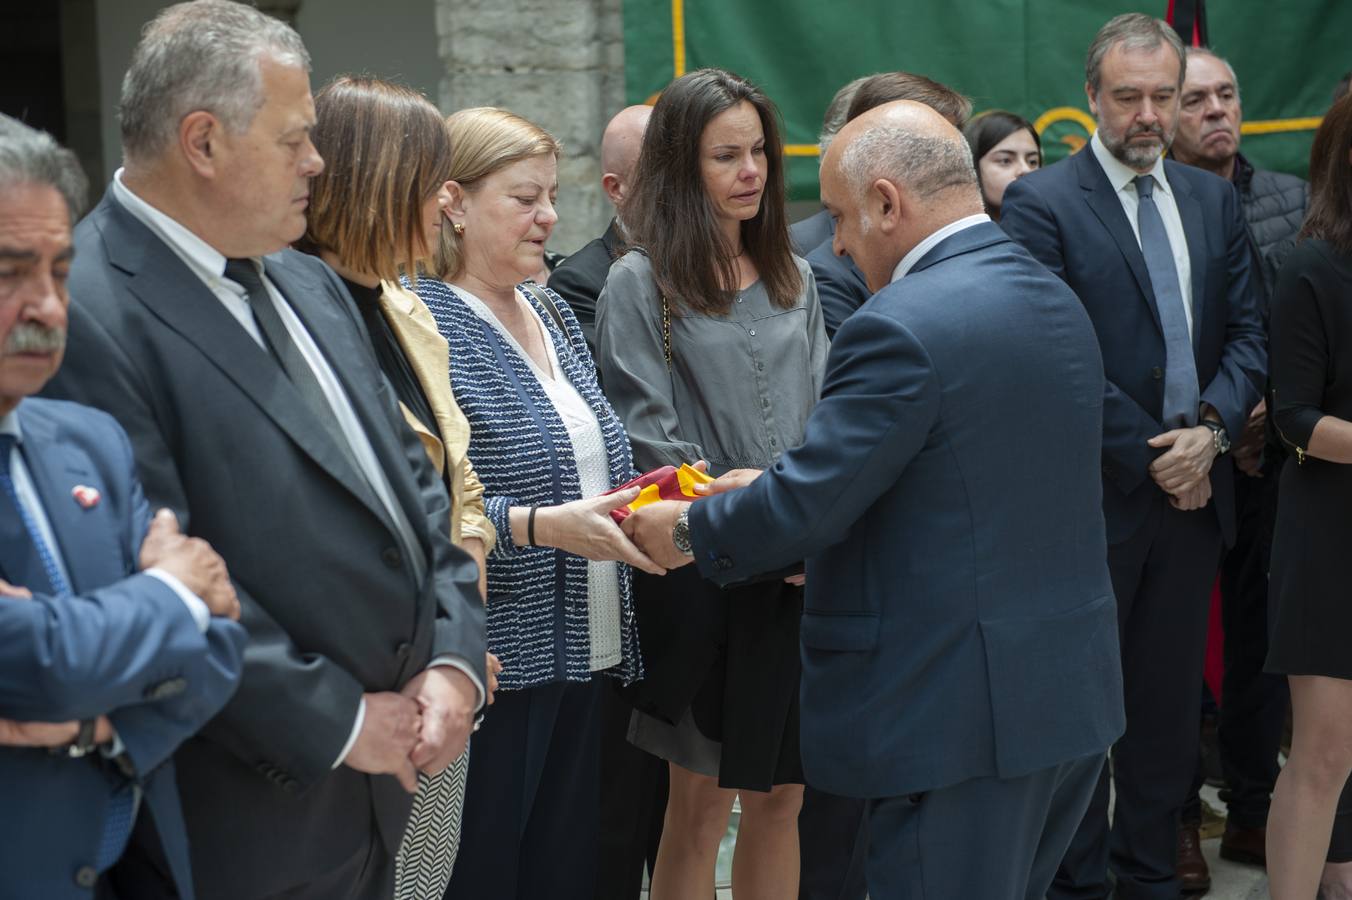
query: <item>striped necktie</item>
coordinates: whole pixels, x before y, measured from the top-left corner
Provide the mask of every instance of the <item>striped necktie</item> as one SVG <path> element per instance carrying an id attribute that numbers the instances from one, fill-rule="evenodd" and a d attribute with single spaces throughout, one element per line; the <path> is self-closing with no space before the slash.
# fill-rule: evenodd
<path id="1" fill-rule="evenodd" d="M 19 498 L 11 472 L 11 460 L 17 441 L 15 434 L 0 434 L 0 508 L 12 504 L 30 539 L 32 552 L 47 580 L 46 585 L 32 583 L 19 585 L 37 593 L 48 593 L 58 596 L 68 596 L 73 592 L 56 558 L 54 548 L 50 547 L 44 539 L 31 512 Z M 29 575 L 37 576 L 36 570 Z"/>

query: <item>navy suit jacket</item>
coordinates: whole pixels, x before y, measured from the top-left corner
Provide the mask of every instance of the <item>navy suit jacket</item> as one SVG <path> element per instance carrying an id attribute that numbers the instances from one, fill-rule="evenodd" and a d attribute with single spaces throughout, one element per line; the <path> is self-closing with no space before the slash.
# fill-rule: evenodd
<path id="1" fill-rule="evenodd" d="M 1161 453 L 1149 447 L 1146 440 L 1167 430 L 1161 425 L 1166 357 L 1164 339 L 1144 257 L 1116 193 L 1091 150 L 1083 152 L 1012 182 L 1002 204 L 1001 226 L 1076 292 L 1093 321 L 1104 359 L 1106 379 L 1102 470 L 1105 514 L 1110 544 L 1125 541 L 1142 525 L 1152 505 L 1167 502 L 1167 496 L 1151 479 L 1147 467 Z M 1251 259 L 1240 199 L 1230 183 L 1210 173 L 1167 160 L 1164 164 L 1186 235 L 1191 263 L 1194 352 L 1202 400 L 1218 411 L 1232 440 L 1238 438 L 1250 412 L 1260 398 L 1266 370 L 1265 338 L 1251 278 Z M 1213 506 L 1227 544 L 1233 542 L 1235 523 L 1232 459 L 1219 457 L 1211 469 Z"/>
<path id="2" fill-rule="evenodd" d="M 1073 294 L 991 223 L 982 223 L 940 241 L 904 278 L 879 292 L 842 326 L 832 345 L 822 397 L 809 419 L 804 441 L 744 490 L 697 501 L 689 514 L 696 561 L 703 575 L 725 585 L 807 558 L 807 591 L 802 627 L 801 752 L 809 784 L 832 793 L 877 799 L 928 790 L 980 776 L 1014 777 L 1105 750 L 1124 730 L 1115 602 L 1108 574 L 1098 474 L 1103 388 L 1102 365 L 1091 325 Z"/>
<path id="3" fill-rule="evenodd" d="M 57 597 L 35 591 L 33 600 L 0 598 L 0 717 L 29 721 L 65 721 L 108 715 L 125 747 L 130 771 L 91 758 L 70 759 L 38 749 L 0 748 L 0 777 L 7 813 L 0 817 L 0 897 L 85 898 L 92 896 L 92 866 L 112 794 L 129 777 L 139 782 L 153 817 L 182 896 L 192 898 L 188 851 L 171 758 L 178 745 L 210 719 L 233 694 L 241 669 L 245 630 L 234 622 L 214 617 L 205 635 L 174 591 L 152 576 L 137 573 L 140 546 L 149 525 L 149 509 L 135 475 L 130 443 L 121 428 L 106 414 L 70 403 L 28 398 L 18 406 L 24 460 L 69 571 L 74 596 Z M 18 549 L 31 545 L 19 521 L 0 522 L 0 576 L 14 584 L 45 585 L 46 574 L 34 573 Z M 80 484 L 100 491 L 98 503 L 86 509 L 72 499 L 72 489 Z"/>
<path id="4" fill-rule="evenodd" d="M 845 320 L 864 304 L 871 295 L 863 274 L 848 255 L 836 256 L 833 247 L 833 238 L 829 237 L 805 256 L 816 279 L 826 330 L 829 337 L 833 338 Z"/>

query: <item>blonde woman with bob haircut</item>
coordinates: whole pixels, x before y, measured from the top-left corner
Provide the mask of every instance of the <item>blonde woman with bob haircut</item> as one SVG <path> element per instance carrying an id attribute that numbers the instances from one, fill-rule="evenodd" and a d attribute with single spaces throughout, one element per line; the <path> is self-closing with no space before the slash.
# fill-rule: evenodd
<path id="1" fill-rule="evenodd" d="M 527 280 L 542 268 L 544 247 L 556 221 L 558 142 L 543 129 L 503 109 L 481 108 L 460 111 L 447 120 L 452 149 L 445 217 L 433 278 L 421 278 L 415 286 L 451 347 L 451 386 L 472 428 L 468 454 L 485 486 L 485 511 L 499 538 L 488 560 L 488 645 L 504 664 L 495 708 L 476 737 L 467 790 L 463 849 L 446 896 L 566 900 L 593 900 L 598 829 L 600 673 L 629 684 L 641 675 L 629 566 L 581 558 L 622 560 L 656 574 L 662 571 L 631 544 L 607 513 L 637 496 L 634 490 L 583 501 L 624 484 L 635 475 L 625 431 L 597 385 L 595 368 L 577 319 L 561 297 Z M 559 540 L 562 521 L 555 510 L 591 503 L 593 529 L 587 543 Z"/>

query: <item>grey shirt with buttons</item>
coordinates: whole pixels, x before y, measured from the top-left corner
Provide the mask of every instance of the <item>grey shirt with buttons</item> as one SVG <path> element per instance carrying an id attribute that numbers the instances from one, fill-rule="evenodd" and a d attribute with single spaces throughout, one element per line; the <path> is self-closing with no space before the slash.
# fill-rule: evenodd
<path id="1" fill-rule="evenodd" d="M 766 468 L 803 439 L 806 421 L 821 391 L 829 345 L 812 271 L 804 260 L 794 257 L 804 285 L 792 308 L 775 306 L 760 280 L 737 294 L 726 315 L 702 314 L 671 303 L 671 369 L 664 356 L 662 304 L 647 256 L 633 250 L 613 264 L 597 306 L 597 359 L 607 396 L 629 433 L 636 465 L 641 471 L 705 459 L 714 475 L 736 468 Z"/>

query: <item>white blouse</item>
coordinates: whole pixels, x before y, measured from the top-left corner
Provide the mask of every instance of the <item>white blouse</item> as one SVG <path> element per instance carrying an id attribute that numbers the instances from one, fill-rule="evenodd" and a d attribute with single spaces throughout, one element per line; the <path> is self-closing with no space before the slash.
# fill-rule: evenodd
<path id="1" fill-rule="evenodd" d="M 566 377 L 554 377 L 561 369 L 551 334 L 532 305 L 525 304 L 542 335 L 549 358 L 551 373 L 542 370 L 482 300 L 457 285 L 455 289 L 474 313 L 494 328 L 508 346 L 522 358 L 539 382 L 567 430 L 579 477 L 582 498 L 591 497 L 610 489 L 609 465 L 603 433 L 594 412 Z M 588 598 L 591 671 L 600 671 L 621 663 L 620 593 L 618 563 L 611 561 L 588 561 Z M 518 302 L 526 302 L 516 293 Z"/>

